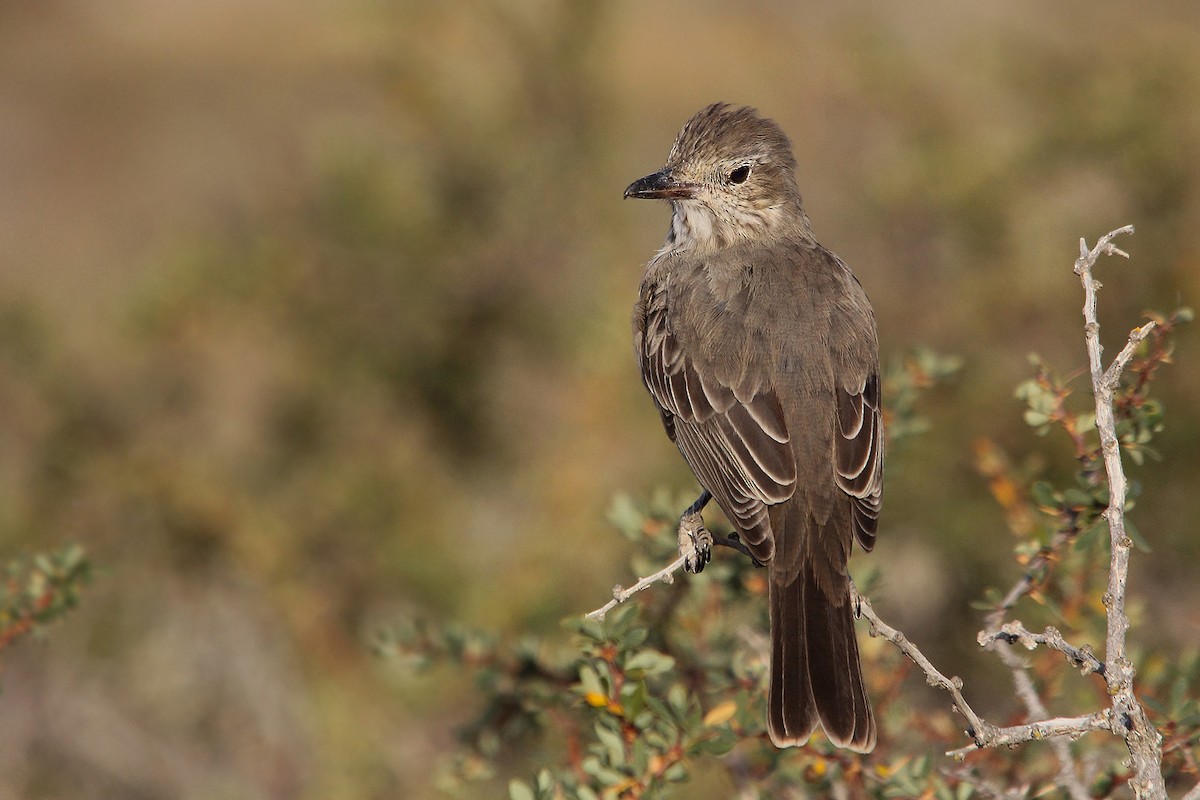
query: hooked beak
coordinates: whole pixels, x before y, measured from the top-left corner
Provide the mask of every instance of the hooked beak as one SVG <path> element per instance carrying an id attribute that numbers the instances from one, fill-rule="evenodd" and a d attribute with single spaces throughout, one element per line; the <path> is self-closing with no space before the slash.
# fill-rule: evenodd
<path id="1" fill-rule="evenodd" d="M 695 197 L 696 185 L 679 179 L 670 169 L 665 168 L 660 171 L 642 178 L 629 185 L 624 193 L 624 198 L 649 199 L 689 199 Z"/>

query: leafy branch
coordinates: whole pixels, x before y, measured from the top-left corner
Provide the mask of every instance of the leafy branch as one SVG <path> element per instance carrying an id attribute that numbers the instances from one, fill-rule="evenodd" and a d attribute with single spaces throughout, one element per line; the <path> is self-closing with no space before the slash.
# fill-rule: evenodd
<path id="1" fill-rule="evenodd" d="M 7 578 L 0 586 L 0 652 L 27 636 L 36 634 L 49 624 L 62 617 L 77 605 L 79 592 L 90 576 L 90 565 L 81 548 L 76 545 L 70 545 L 57 552 L 16 559 L 6 565 Z"/>

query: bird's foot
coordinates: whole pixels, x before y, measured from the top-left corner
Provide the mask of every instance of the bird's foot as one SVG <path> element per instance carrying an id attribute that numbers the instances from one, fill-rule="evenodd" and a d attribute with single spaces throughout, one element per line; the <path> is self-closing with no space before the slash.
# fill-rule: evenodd
<path id="1" fill-rule="evenodd" d="M 700 573 L 711 558 L 711 551 L 714 541 L 711 532 L 704 527 L 702 515 L 698 512 L 689 512 L 680 517 L 678 532 L 678 543 L 680 555 L 684 558 L 684 567 L 688 572 Z"/>

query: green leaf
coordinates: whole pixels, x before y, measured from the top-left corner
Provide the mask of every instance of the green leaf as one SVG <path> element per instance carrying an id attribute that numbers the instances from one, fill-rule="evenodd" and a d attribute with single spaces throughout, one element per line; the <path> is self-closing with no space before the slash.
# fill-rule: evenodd
<path id="1" fill-rule="evenodd" d="M 656 730 L 651 730 L 641 737 L 640 741 L 644 743 L 647 747 L 658 753 L 664 752 L 670 748 L 670 741 L 674 739 L 675 728 L 670 726 L 671 736 L 664 735 Z M 668 726 L 664 725 L 659 727 L 665 728 Z"/>
<path id="2" fill-rule="evenodd" d="M 649 767 L 652 750 L 648 743 L 644 737 L 639 736 L 633 739 L 631 743 L 631 752 L 628 760 L 633 774 L 645 774 Z M 657 754 L 658 750 L 653 750 L 654 754 Z"/>
<path id="3" fill-rule="evenodd" d="M 535 795 L 532 789 L 525 783 L 516 779 L 512 779 L 509 784 L 509 796 L 510 800 L 535 800 Z"/>
<path id="4" fill-rule="evenodd" d="M 583 693 L 588 694 L 607 695 L 607 691 L 603 684 L 597 671 L 590 665 L 585 663 L 580 666 L 579 671 L 580 684 Z"/>
<path id="5" fill-rule="evenodd" d="M 594 777 L 607 786 L 611 786 L 623 781 L 624 777 L 621 773 L 608 767 L 602 763 L 598 757 L 594 755 L 589 755 L 582 760 L 580 767 L 585 773 Z"/>
<path id="6" fill-rule="evenodd" d="M 623 635 L 620 639 L 620 645 L 624 648 L 631 649 L 640 645 L 649 637 L 649 628 L 642 626 L 638 626 L 632 628 Z"/>
<path id="7" fill-rule="evenodd" d="M 1026 424 L 1032 427 L 1040 427 L 1046 425 L 1050 420 L 1050 416 L 1040 411 L 1028 410 L 1024 414 L 1024 420 Z"/>
<path id="8" fill-rule="evenodd" d="M 624 708 L 624 716 L 628 719 L 634 719 L 634 724 L 644 728 L 644 725 L 638 725 L 638 721 L 641 717 L 646 705 L 647 691 L 645 681 L 628 681 L 621 687 L 620 698 L 621 703 Z"/>
<path id="9" fill-rule="evenodd" d="M 627 708 L 627 717 L 634 716 L 633 723 L 639 730 L 644 730 L 650 727 L 656 719 L 655 715 L 652 711 L 643 709 L 635 715 Z M 645 696 L 641 695 L 642 705 L 647 705 Z"/>
<path id="10" fill-rule="evenodd" d="M 645 699 L 648 708 L 655 718 L 662 720 L 669 720 L 674 718 L 670 708 L 658 698 L 648 694 Z"/>
<path id="11" fill-rule="evenodd" d="M 1032 498 L 1037 505 L 1044 508 L 1057 508 L 1060 503 L 1060 499 L 1052 485 L 1044 481 L 1037 481 L 1031 487 L 1030 492 Z"/>
<path id="12" fill-rule="evenodd" d="M 1014 392 L 1014 396 L 1031 404 L 1031 399 L 1039 396 L 1044 392 L 1036 380 L 1028 379 L 1018 384 Z"/>
<path id="13" fill-rule="evenodd" d="M 597 722 L 595 726 L 596 735 L 605 752 L 608 763 L 614 766 L 620 766 L 625 764 L 625 750 L 623 738 L 618 731 L 612 729 L 606 722 L 606 718 Z"/>
<path id="14" fill-rule="evenodd" d="M 657 651 L 646 649 L 638 652 L 626 661 L 625 669 L 630 672 L 641 670 L 647 675 L 659 674 L 671 670 L 675 664 L 675 659 Z"/>
<path id="15" fill-rule="evenodd" d="M 700 743 L 696 748 L 698 752 L 719 756 L 725 755 L 738 743 L 739 738 L 730 728 L 724 728 Z"/>
<path id="16" fill-rule="evenodd" d="M 573 626 L 577 632 L 590 639 L 597 642 L 603 642 L 605 638 L 604 633 L 604 624 L 597 619 L 585 617 L 580 617 Z"/>
<path id="17" fill-rule="evenodd" d="M 684 686 L 680 683 L 674 683 L 668 691 L 668 702 L 675 713 L 676 719 L 682 720 L 685 716 L 687 712 L 688 702 L 688 693 Z"/>
<path id="18" fill-rule="evenodd" d="M 1094 501 L 1093 497 L 1079 489 L 1073 487 L 1065 489 L 1062 495 L 1062 501 L 1066 506 L 1074 508 L 1085 508 L 1091 506 Z"/>
<path id="19" fill-rule="evenodd" d="M 673 782 L 679 782 L 685 780 L 688 775 L 687 767 L 685 763 L 681 762 L 677 762 L 669 767 L 663 774 L 664 778 L 668 781 Z"/>
<path id="20" fill-rule="evenodd" d="M 609 612 L 605 620 L 604 627 L 606 634 L 606 639 L 616 640 L 623 636 L 632 626 L 639 611 L 638 605 L 629 602 Z"/>
<path id="21" fill-rule="evenodd" d="M 550 794 L 554 788 L 555 782 L 554 778 L 550 770 L 544 768 L 539 771 L 537 778 L 537 787 L 539 794 L 546 795 Z"/>

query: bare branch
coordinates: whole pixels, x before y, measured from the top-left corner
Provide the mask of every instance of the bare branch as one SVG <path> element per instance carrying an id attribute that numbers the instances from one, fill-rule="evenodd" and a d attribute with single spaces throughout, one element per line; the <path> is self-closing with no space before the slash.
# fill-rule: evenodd
<path id="1" fill-rule="evenodd" d="M 1108 586 L 1104 598 L 1107 614 L 1105 673 L 1115 722 L 1112 729 L 1126 741 L 1135 775 L 1131 784 L 1138 798 L 1166 799 L 1162 768 L 1161 736 L 1149 721 L 1133 690 L 1134 670 L 1126 655 L 1126 639 L 1129 623 L 1125 608 L 1131 541 L 1125 530 L 1124 511 L 1126 503 L 1127 485 L 1120 456 L 1113 404 L 1114 393 L 1120 374 L 1137 346 L 1153 328 L 1153 322 L 1133 330 L 1126 345 L 1107 370 L 1103 368 L 1096 297 L 1099 286 L 1091 271 L 1101 255 L 1127 255 L 1111 244 L 1113 237 L 1134 231 L 1131 225 L 1102 236 L 1094 249 L 1088 250 L 1082 238 L 1074 270 L 1080 277 L 1085 296 L 1083 309 L 1085 338 L 1095 401 L 1096 419 L 1111 501 L 1104 515 L 1108 522 L 1111 546 Z"/>
<path id="2" fill-rule="evenodd" d="M 922 652 L 901 632 L 882 621 L 874 611 L 868 599 L 862 595 L 851 580 L 851 600 L 854 604 L 858 615 L 871 623 L 872 635 L 881 635 L 897 647 L 925 673 L 928 684 L 945 690 L 950 694 L 955 707 L 966 717 L 969 725 L 968 734 L 981 746 L 989 746 L 985 743 L 990 739 L 995 727 L 978 716 L 966 701 L 961 691 L 964 682 L 958 677 L 948 678 L 936 668 Z"/>
<path id="3" fill-rule="evenodd" d="M 1157 325 L 1152 319 L 1141 327 L 1133 329 L 1126 344 L 1105 372 L 1102 379 L 1105 387 L 1110 391 L 1115 390 L 1118 384 L 1120 376 L 1139 345 L 1151 332 Z"/>
<path id="4" fill-rule="evenodd" d="M 949 692 L 956 709 L 969 721 L 967 733 L 974 740 L 974 744 L 946 753 L 958 760 L 979 749 L 1019 744 L 1024 742 L 1078 736 L 1093 730 L 1111 730 L 1108 709 L 1083 717 L 1044 719 L 1038 722 L 1005 728 L 999 728 L 983 720 L 968 704 L 961 691 L 964 682 L 958 677 L 948 678 L 936 668 L 920 650 L 901 632 L 883 622 L 874 611 L 868 599 L 851 582 L 851 598 L 859 615 L 871 623 L 873 634 L 881 635 L 894 644 L 924 672 L 928 683 Z M 1087 797 L 1068 753 L 1060 753 L 1060 760 L 1065 755 L 1060 774 L 1069 790 L 1079 785 L 1079 797 Z M 1030 684 L 1026 687 L 1042 716 L 1047 715 Z M 1017 669 L 1015 673 L 1029 681 L 1023 670 Z"/>
<path id="5" fill-rule="evenodd" d="M 946 754 L 957 760 L 963 760 L 969 754 L 985 747 L 1000 747 L 1060 737 L 1076 738 L 1091 731 L 1111 731 L 1110 710 L 1106 709 L 1089 715 L 1067 718 L 1057 718 L 1003 728 L 992 728 L 990 740 L 983 744 L 978 743 L 950 751 Z"/>
<path id="6" fill-rule="evenodd" d="M 685 558 L 681 556 L 668 566 L 650 575 L 639 579 L 635 584 L 628 588 L 624 588 L 618 585 L 613 589 L 613 599 L 600 608 L 586 614 L 587 618 L 603 620 L 607 612 L 637 593 L 656 583 L 661 582 L 669 584 L 674 581 L 674 574 L 684 567 Z"/>
<path id="7" fill-rule="evenodd" d="M 1082 674 L 1096 673 L 1103 674 L 1106 666 L 1093 652 L 1089 645 L 1077 648 L 1066 641 L 1060 631 L 1053 627 L 1048 627 L 1040 634 L 1027 630 L 1019 620 L 1002 624 L 998 630 L 990 631 L 981 631 L 978 636 L 980 646 L 987 647 L 998 641 L 1014 644 L 1020 644 L 1030 651 L 1040 644 L 1063 653 L 1071 664 L 1080 670 Z"/>

